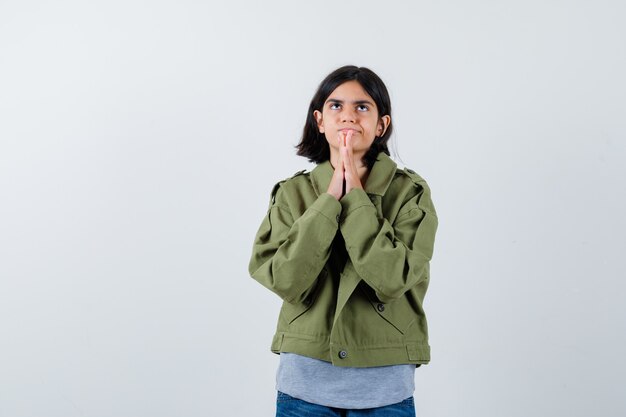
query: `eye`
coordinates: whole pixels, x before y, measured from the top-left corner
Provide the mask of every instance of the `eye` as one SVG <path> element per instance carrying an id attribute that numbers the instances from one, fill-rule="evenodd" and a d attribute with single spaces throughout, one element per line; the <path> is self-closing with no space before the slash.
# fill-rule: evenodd
<path id="1" fill-rule="evenodd" d="M 335 110 L 339 108 L 340 106 L 340 104 L 335 102 L 334 103 L 330 103 L 329 107 L 331 110 Z"/>
<path id="2" fill-rule="evenodd" d="M 359 104 L 357 108 L 361 111 L 365 111 L 369 110 L 369 107 L 368 106 L 364 104 Z"/>

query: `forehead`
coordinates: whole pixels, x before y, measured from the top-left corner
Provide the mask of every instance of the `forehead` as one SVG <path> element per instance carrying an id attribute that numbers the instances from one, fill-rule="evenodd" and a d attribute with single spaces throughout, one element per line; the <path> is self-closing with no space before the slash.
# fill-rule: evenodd
<path id="1" fill-rule="evenodd" d="M 326 101 L 333 99 L 343 101 L 361 101 L 365 100 L 370 101 L 374 104 L 374 101 L 368 93 L 364 89 L 358 81 L 352 80 L 343 83 L 336 87 L 333 91 L 329 96 Z"/>

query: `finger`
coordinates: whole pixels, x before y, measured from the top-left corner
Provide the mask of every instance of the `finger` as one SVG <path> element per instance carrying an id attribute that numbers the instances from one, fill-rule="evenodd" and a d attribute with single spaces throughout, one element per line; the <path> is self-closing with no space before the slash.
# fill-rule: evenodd
<path id="1" fill-rule="evenodd" d="M 339 154 L 341 157 L 342 153 L 341 150 L 345 147 L 344 144 L 345 139 L 342 134 L 342 132 L 339 132 L 337 137 Z"/>
<path id="2" fill-rule="evenodd" d="M 353 156 L 353 140 L 352 140 L 354 131 L 350 130 L 347 135 L 346 139 L 347 147 L 346 145 L 347 151 L 347 156 L 350 160 L 350 164 L 353 169 L 354 168 L 354 164 L 352 160 Z"/>
<path id="3" fill-rule="evenodd" d="M 344 154 L 342 155 L 346 169 L 350 174 L 351 181 L 358 178 L 358 174 L 356 166 L 353 155 L 353 151 L 351 146 L 344 147 Z M 347 142 L 350 145 L 350 141 Z"/>
<path id="4" fill-rule="evenodd" d="M 341 146 L 343 142 L 342 132 L 340 130 L 337 135 L 337 138 L 339 147 L 341 147 Z"/>
<path id="5" fill-rule="evenodd" d="M 352 156 L 352 144 L 351 140 L 352 136 L 352 131 L 349 131 L 346 135 L 345 137 L 346 141 L 346 146 L 342 147 L 342 149 L 340 149 L 344 152 L 342 154 L 343 158 L 347 159 L 351 158 Z M 349 159 L 346 164 L 350 164 L 350 163 Z"/>
<path id="6" fill-rule="evenodd" d="M 352 137 L 354 132 L 353 130 L 349 130 L 346 135 L 345 137 L 345 141 L 346 147 L 350 148 L 351 150 L 352 146 Z"/>
<path id="7" fill-rule="evenodd" d="M 343 147 L 340 153 L 341 155 L 344 166 L 345 171 L 351 171 L 352 169 L 351 158 L 349 155 L 349 150 L 347 147 Z"/>
<path id="8" fill-rule="evenodd" d="M 353 156 L 353 149 L 351 135 L 349 135 L 347 139 L 347 144 L 346 148 L 347 150 L 347 154 L 351 159 Z"/>

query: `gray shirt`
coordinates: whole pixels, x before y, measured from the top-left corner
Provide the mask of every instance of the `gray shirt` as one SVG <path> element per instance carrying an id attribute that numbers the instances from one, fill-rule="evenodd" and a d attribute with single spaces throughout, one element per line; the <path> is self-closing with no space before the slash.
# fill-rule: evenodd
<path id="1" fill-rule="evenodd" d="M 312 403 L 332 407 L 348 409 L 358 409 L 379 407 L 400 402 L 413 395 L 415 387 L 414 380 L 416 366 L 409 364 L 364 368 L 340 367 L 335 366 L 330 363 L 296 354 L 282 352 L 280 356 L 280 360 L 276 378 L 276 389 L 293 397 Z"/>

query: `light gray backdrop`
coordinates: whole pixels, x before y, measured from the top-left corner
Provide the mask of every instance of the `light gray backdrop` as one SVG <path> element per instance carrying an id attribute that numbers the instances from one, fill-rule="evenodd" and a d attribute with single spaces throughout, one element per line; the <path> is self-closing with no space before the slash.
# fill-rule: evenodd
<path id="1" fill-rule="evenodd" d="M 274 412 L 274 374 L 279 358 L 268 350 L 281 300 L 249 277 L 247 267 L 253 237 L 266 211 L 272 184 L 312 165 L 294 153 L 310 98 L 325 74 L 348 62 L 374 69 L 388 85 L 394 109 L 393 155 L 400 165 L 412 168 L 429 181 L 440 220 L 426 308 L 430 324 L 432 363 L 417 370 L 415 398 L 418 416 L 521 416 L 624 416 L 626 310 L 624 296 L 626 116 L 626 8 L 621 1 L 316 1 L 230 2 L 226 5 L 205 1 L 0 1 L 0 417 L 269 416 Z"/>

